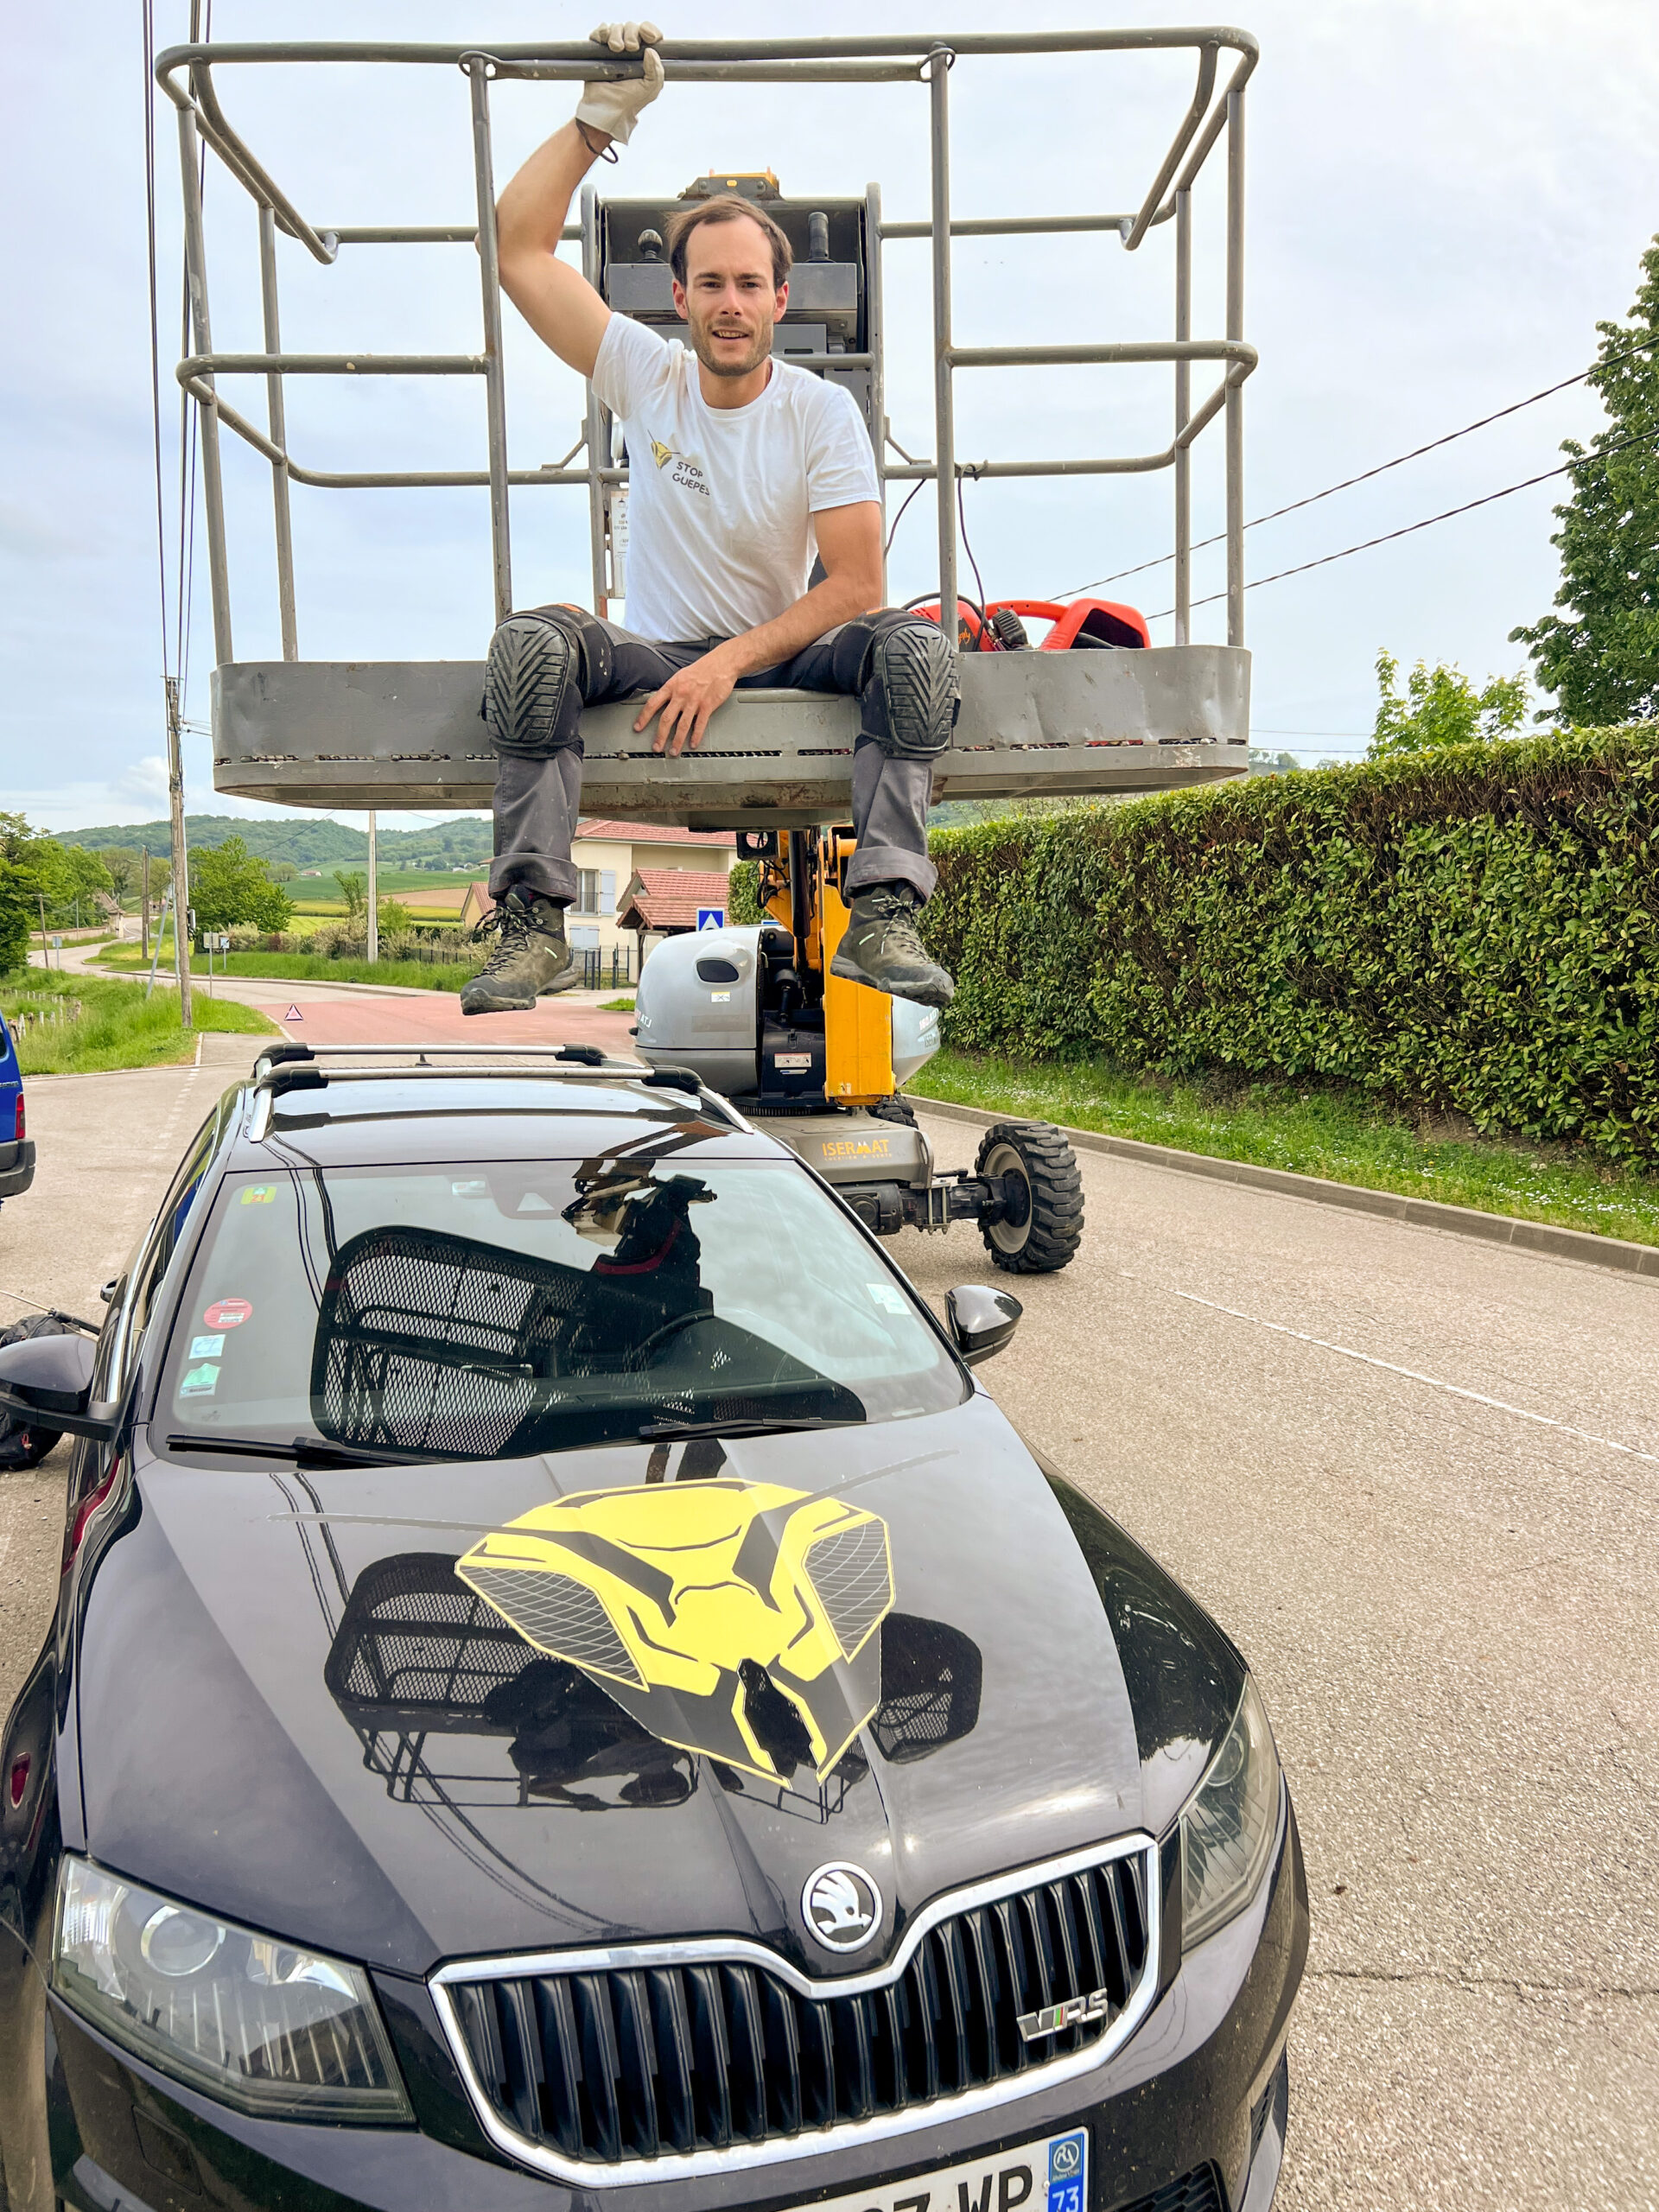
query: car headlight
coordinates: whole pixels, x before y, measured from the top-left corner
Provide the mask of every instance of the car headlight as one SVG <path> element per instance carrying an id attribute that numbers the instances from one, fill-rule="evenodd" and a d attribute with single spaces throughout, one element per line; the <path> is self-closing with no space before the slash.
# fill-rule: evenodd
<path id="1" fill-rule="evenodd" d="M 66 1855 L 61 1864 L 53 1960 L 53 1986 L 69 2004 L 116 2040 L 162 2069 L 216 2098 L 263 2116 L 349 2123 L 409 2122 L 410 2113 L 372 1993 L 361 1968 L 315 1955 L 219 1920 Z"/>
<path id="2" fill-rule="evenodd" d="M 1280 1767 L 1265 1709 L 1252 1677 L 1248 1676 L 1230 1727 L 1181 1815 L 1183 1847 L 1183 1942 L 1189 1946 L 1208 1936 L 1243 1909 L 1255 1892 L 1266 1866 L 1277 1827 Z"/>

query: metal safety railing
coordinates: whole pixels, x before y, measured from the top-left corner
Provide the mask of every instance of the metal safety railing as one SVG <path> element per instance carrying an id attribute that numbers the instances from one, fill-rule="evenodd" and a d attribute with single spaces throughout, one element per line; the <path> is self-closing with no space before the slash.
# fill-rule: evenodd
<path id="1" fill-rule="evenodd" d="M 1227 643 L 1243 645 L 1243 385 L 1258 358 L 1243 336 L 1244 95 L 1259 50 L 1249 35 L 1225 26 L 1042 33 L 667 42 L 659 49 L 670 82 L 870 84 L 920 80 L 929 93 L 931 207 L 928 221 L 882 221 L 876 188 L 868 193 L 868 351 L 790 357 L 799 365 L 870 369 L 878 475 L 887 480 L 937 480 L 940 611 L 957 609 L 957 479 L 1071 477 L 1173 470 L 1176 645 L 1190 642 L 1192 446 L 1218 414 L 1224 416 Z M 272 464 L 277 584 L 283 658 L 298 659 L 289 484 L 329 488 L 488 486 L 496 619 L 512 609 L 511 490 L 534 486 L 585 486 L 589 497 L 596 605 L 605 599 L 605 493 L 627 473 L 611 462 L 601 410 L 590 389 L 584 435 L 559 464 L 528 471 L 509 468 L 489 86 L 497 79 L 582 80 L 638 74 L 639 61 L 613 60 L 589 44 L 474 48 L 420 44 L 302 41 L 179 45 L 157 58 L 156 79 L 178 111 L 184 207 L 184 243 L 193 352 L 178 365 L 177 378 L 198 406 L 216 662 L 234 660 L 219 429 L 222 423 Z M 949 84 L 958 59 L 1184 50 L 1198 55 L 1192 95 L 1140 207 L 1122 213 L 955 219 L 950 213 Z M 459 68 L 468 80 L 477 213 L 470 226 L 327 226 L 308 222 L 227 120 L 213 77 L 225 67 L 366 62 Z M 1099 345 L 958 346 L 952 334 L 951 243 L 954 238 L 1112 232 L 1133 252 L 1153 228 L 1174 222 L 1174 333 L 1171 340 Z M 343 245 L 476 242 L 481 277 L 482 346 L 478 355 L 284 353 L 281 346 L 276 243 L 279 229 L 327 265 Z M 958 370 L 1160 363 L 1173 365 L 1173 420 L 1169 444 L 1149 454 L 1038 461 L 957 461 L 953 382 Z M 289 375 L 480 376 L 486 391 L 487 467 L 483 470 L 324 472 L 302 467 L 287 448 L 283 384 Z M 931 242 L 936 449 L 931 461 L 906 455 L 887 432 L 882 395 L 881 250 L 888 240 Z M 264 351 L 217 353 L 211 334 L 200 158 L 204 141 L 257 203 Z M 1195 181 L 1224 133 L 1226 143 L 1224 335 L 1192 338 L 1192 194 Z M 269 427 L 264 431 L 219 396 L 219 378 L 264 375 Z M 598 200 L 590 187 L 564 239 L 581 242 L 584 274 L 599 278 Z M 1195 409 L 1191 402 L 1193 363 L 1221 364 L 1220 378 Z M 1236 57 L 1218 87 L 1221 58 Z"/>

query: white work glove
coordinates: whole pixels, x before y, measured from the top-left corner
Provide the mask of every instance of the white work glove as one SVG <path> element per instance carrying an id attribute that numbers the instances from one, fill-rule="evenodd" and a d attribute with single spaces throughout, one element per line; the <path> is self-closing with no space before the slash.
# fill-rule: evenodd
<path id="1" fill-rule="evenodd" d="M 651 22 L 628 22 L 600 24 L 590 35 L 590 41 L 615 55 L 644 52 L 643 75 L 639 77 L 586 83 L 575 119 L 626 144 L 641 111 L 658 96 L 664 80 L 662 60 L 655 50 L 664 34 Z"/>

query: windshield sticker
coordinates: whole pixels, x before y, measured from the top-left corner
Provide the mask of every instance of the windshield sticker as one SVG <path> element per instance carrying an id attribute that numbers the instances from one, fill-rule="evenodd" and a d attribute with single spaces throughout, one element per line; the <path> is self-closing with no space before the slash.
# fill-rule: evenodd
<path id="1" fill-rule="evenodd" d="M 889 1313 L 904 1315 L 908 1310 L 906 1300 L 897 1287 L 889 1283 L 871 1282 L 867 1284 L 867 1288 L 873 1300 L 878 1306 Z"/>
<path id="2" fill-rule="evenodd" d="M 239 1298 L 227 1298 L 216 1300 L 205 1309 L 201 1317 L 204 1325 L 210 1330 L 223 1331 L 238 1327 L 252 1317 L 253 1308 L 250 1302 Z"/>
<path id="3" fill-rule="evenodd" d="M 837 1497 L 719 1478 L 683 1488 L 643 1487 L 578 1495 L 536 1509 L 484 1538 L 456 1562 L 454 1573 L 535 1649 L 577 1666 L 658 1738 L 778 1783 L 809 1765 L 822 1783 L 875 1710 L 880 1698 L 880 1625 L 894 1603 L 888 1531 L 881 1517 Z"/>
<path id="4" fill-rule="evenodd" d="M 190 1344 L 189 1357 L 193 1359 L 217 1359 L 222 1356 L 226 1338 L 223 1333 L 195 1336 Z"/>
<path id="5" fill-rule="evenodd" d="M 220 1370 L 217 1365 L 208 1363 L 187 1370 L 179 1385 L 178 1395 L 180 1398 L 215 1394 Z"/>
<path id="6" fill-rule="evenodd" d="M 274 1202 L 277 1195 L 277 1187 L 274 1185 L 251 1186 L 243 1190 L 239 1197 L 239 1203 L 245 1206 Z"/>

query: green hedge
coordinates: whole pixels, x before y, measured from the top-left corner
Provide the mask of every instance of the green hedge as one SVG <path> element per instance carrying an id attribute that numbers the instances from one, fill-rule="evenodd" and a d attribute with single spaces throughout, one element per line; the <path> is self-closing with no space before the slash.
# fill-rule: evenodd
<path id="1" fill-rule="evenodd" d="M 940 884 L 925 914 L 927 939 L 958 980 L 944 1033 L 957 1046 L 1048 1059 L 1100 1052 L 1128 1068 L 1332 1081 L 1393 1103 L 1459 1111 L 1483 1129 L 1583 1141 L 1609 1157 L 1651 1160 L 1659 1151 L 1659 724 L 1463 747 L 1039 817 L 1014 817 L 934 836 Z"/>
<path id="2" fill-rule="evenodd" d="M 752 926 L 759 924 L 764 918 L 759 898 L 760 863 L 754 861 L 742 860 L 734 862 L 728 874 L 727 900 L 728 921 L 734 926 Z"/>

